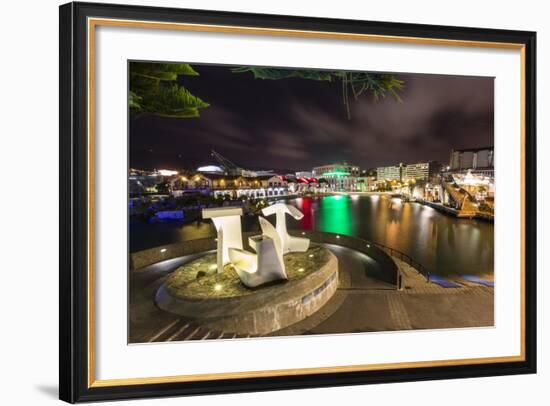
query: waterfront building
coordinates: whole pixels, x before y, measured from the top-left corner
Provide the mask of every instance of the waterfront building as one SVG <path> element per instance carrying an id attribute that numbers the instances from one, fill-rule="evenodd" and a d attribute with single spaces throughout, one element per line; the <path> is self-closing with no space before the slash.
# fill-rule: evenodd
<path id="1" fill-rule="evenodd" d="M 363 176 L 374 177 L 376 180 L 377 174 L 377 168 L 370 168 L 361 171 L 361 176 Z"/>
<path id="2" fill-rule="evenodd" d="M 295 177 L 299 179 L 300 178 L 304 178 L 308 179 L 313 177 L 312 172 L 310 171 L 298 171 L 295 173 Z"/>
<path id="3" fill-rule="evenodd" d="M 283 177 L 276 175 L 264 175 L 252 177 L 244 176 L 230 175 L 208 174 L 201 177 L 207 181 L 211 192 L 215 197 L 224 196 L 228 196 L 233 199 L 242 197 L 255 198 L 262 198 L 278 196 L 284 196 L 288 195 L 288 185 L 286 181 Z"/>
<path id="4" fill-rule="evenodd" d="M 439 174 L 441 169 L 441 165 L 434 161 L 427 162 L 410 164 L 406 165 L 402 173 L 402 181 L 406 182 L 411 180 L 418 181 L 427 181 L 431 179 L 435 176 Z"/>
<path id="5" fill-rule="evenodd" d="M 349 164 L 345 162 L 324 165 L 312 168 L 312 177 L 318 179 L 324 179 L 328 184 L 330 189 L 334 191 L 357 191 L 357 179 L 360 175 L 360 169 L 358 166 Z"/>
<path id="6" fill-rule="evenodd" d="M 345 176 L 329 176 L 325 178 L 330 186 L 331 189 L 335 191 L 357 191 L 357 177 Z"/>
<path id="7" fill-rule="evenodd" d="M 166 182 L 170 182 L 178 173 L 177 171 L 167 170 L 160 170 L 150 171 L 130 168 L 129 172 L 128 181 L 129 192 L 131 195 L 152 194 L 159 193 L 159 184 Z"/>
<path id="8" fill-rule="evenodd" d="M 358 166 L 349 164 L 345 161 L 342 162 L 318 166 L 313 168 L 312 173 L 312 177 L 317 178 L 325 178 L 331 176 L 346 176 L 355 177 L 360 176 L 360 169 Z"/>
<path id="9" fill-rule="evenodd" d="M 211 174 L 207 175 L 199 172 L 194 174 L 192 173 L 185 173 L 173 178 L 170 183 L 170 191 L 171 195 L 175 197 L 179 197 L 186 193 L 198 192 L 207 194 L 212 187 L 212 180 L 208 177 L 216 174 Z"/>
<path id="10" fill-rule="evenodd" d="M 376 182 L 377 180 L 375 176 L 361 176 L 357 178 L 357 185 L 356 190 L 362 192 L 366 192 L 375 191 L 376 189 Z"/>
<path id="11" fill-rule="evenodd" d="M 216 167 L 201 167 L 202 170 L 188 174 L 182 174 L 173 178 L 170 182 L 170 188 L 172 196 L 177 197 L 181 196 L 187 193 L 200 193 L 212 195 L 215 197 L 227 196 L 232 199 L 244 197 L 253 198 L 262 198 L 274 196 L 284 196 L 288 195 L 288 183 L 283 176 L 276 175 L 270 172 L 266 173 L 262 171 L 259 175 L 247 171 L 246 174 L 231 174 L 221 173 Z"/>
<path id="12" fill-rule="evenodd" d="M 465 190 L 478 201 L 482 202 L 488 199 L 494 199 L 495 188 L 494 183 L 494 178 L 481 174 L 473 173 L 469 169 L 466 174 L 460 173 L 456 173 L 452 175 L 454 182 L 461 188 Z"/>
<path id="13" fill-rule="evenodd" d="M 381 182 L 386 180 L 391 181 L 395 180 L 400 182 L 402 180 L 403 172 L 403 164 L 400 163 L 399 165 L 380 167 L 378 167 L 376 171 L 377 175 L 377 181 Z"/>
<path id="14" fill-rule="evenodd" d="M 441 183 L 428 183 L 424 185 L 422 194 L 419 198 L 427 201 L 434 202 L 449 203 L 447 202 L 442 202 L 442 198 L 444 197 L 444 193 L 443 193 Z"/>
<path id="15" fill-rule="evenodd" d="M 475 173 L 480 173 L 488 176 L 492 176 L 494 169 L 494 147 L 484 147 L 482 148 L 471 148 L 455 150 L 451 151 L 449 170 L 453 172 L 465 172 L 469 170 L 473 171 Z"/>
<path id="16" fill-rule="evenodd" d="M 296 194 L 300 195 L 314 193 L 312 194 L 321 193 L 325 193 L 330 192 L 334 190 L 330 185 L 327 179 L 323 178 L 307 178 L 303 177 L 294 180 L 294 183 L 289 183 L 289 194 Z"/>

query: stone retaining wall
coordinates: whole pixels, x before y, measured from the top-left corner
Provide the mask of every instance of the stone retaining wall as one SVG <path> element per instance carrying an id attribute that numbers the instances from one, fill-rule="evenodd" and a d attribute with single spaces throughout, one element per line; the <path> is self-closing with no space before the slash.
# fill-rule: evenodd
<path id="1" fill-rule="evenodd" d="M 319 310 L 335 294 L 338 284 L 338 262 L 336 256 L 327 250 L 329 256 L 327 261 L 316 271 L 300 279 L 262 288 L 250 294 L 240 296 L 202 299 L 179 297 L 172 296 L 163 284 L 159 289 L 155 298 L 156 305 L 164 310 L 181 316 L 209 329 L 240 334 L 264 335 L 288 326 L 304 319 Z"/>
<path id="2" fill-rule="evenodd" d="M 218 247 L 215 238 L 203 238 L 165 245 L 132 253 L 129 256 L 130 270 L 135 270 L 166 260 L 180 257 L 206 251 L 214 250 Z"/>
<path id="3" fill-rule="evenodd" d="M 312 241 L 318 243 L 322 243 L 338 245 L 358 251 L 374 259 L 384 270 L 385 282 L 392 284 L 397 286 L 398 280 L 399 270 L 393 259 L 385 252 L 370 242 L 360 238 L 339 234 L 316 231 L 294 231 L 289 234 L 297 236 L 302 236 L 308 238 Z"/>

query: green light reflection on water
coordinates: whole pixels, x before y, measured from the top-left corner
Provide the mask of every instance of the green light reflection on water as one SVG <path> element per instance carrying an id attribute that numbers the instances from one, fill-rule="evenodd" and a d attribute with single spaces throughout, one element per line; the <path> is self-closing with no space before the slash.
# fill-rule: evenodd
<path id="1" fill-rule="evenodd" d="M 353 231 L 352 216 L 350 208 L 350 200 L 349 196 L 339 195 L 324 197 L 320 202 L 318 218 L 320 231 L 348 235 L 352 235 Z"/>

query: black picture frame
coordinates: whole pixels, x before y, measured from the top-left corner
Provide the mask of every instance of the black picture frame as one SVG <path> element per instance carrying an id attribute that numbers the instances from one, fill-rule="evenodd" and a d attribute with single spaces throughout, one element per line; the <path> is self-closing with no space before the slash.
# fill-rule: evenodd
<path id="1" fill-rule="evenodd" d="M 59 398 L 68 402 L 94 401 L 133 398 L 243 392 L 443 379 L 536 373 L 536 77 L 536 32 L 379 22 L 253 14 L 90 3 L 68 3 L 60 7 L 60 32 L 59 36 L 60 62 L 60 252 L 59 303 L 60 319 L 60 355 Z M 154 383 L 110 386 L 94 386 L 89 383 L 88 321 L 89 289 L 87 275 L 88 259 L 88 221 L 87 212 L 90 199 L 87 186 L 87 127 L 88 123 L 87 92 L 87 21 L 89 17 L 201 24 L 348 33 L 387 36 L 520 44 L 523 48 L 525 61 L 524 100 L 524 140 L 525 156 L 524 179 L 524 215 L 523 222 L 525 231 L 524 280 L 524 360 L 513 362 L 500 362 L 465 365 L 405 368 L 354 372 L 344 372 L 183 382 Z"/>

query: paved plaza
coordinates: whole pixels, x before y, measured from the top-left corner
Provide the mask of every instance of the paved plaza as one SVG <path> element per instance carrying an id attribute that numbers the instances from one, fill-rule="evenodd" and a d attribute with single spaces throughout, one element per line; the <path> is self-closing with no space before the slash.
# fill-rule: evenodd
<path id="1" fill-rule="evenodd" d="M 460 287 L 444 288 L 434 283 L 427 283 L 425 278 L 404 262 L 394 257 L 403 277 L 402 290 L 395 290 L 394 286 L 381 280 L 381 270 L 373 260 L 364 254 L 337 245 L 326 245 L 337 256 L 339 263 L 339 285 L 335 294 L 322 309 L 302 321 L 270 334 L 274 336 L 314 334 L 345 333 L 425 329 L 493 326 L 494 288 L 460 280 Z M 220 331 L 210 331 L 192 322 L 158 309 L 152 301 L 155 293 L 168 274 L 190 259 L 192 256 L 165 261 L 130 273 L 130 343 L 230 338 L 244 338 L 249 336 Z"/>

